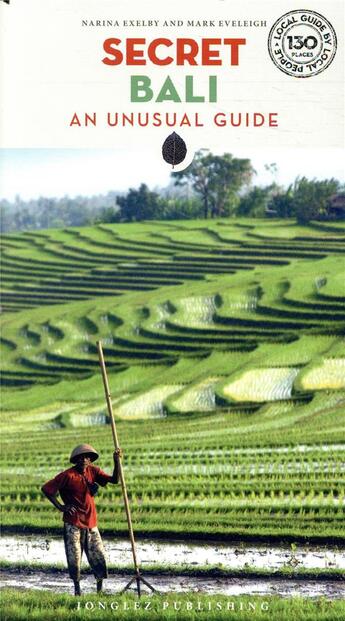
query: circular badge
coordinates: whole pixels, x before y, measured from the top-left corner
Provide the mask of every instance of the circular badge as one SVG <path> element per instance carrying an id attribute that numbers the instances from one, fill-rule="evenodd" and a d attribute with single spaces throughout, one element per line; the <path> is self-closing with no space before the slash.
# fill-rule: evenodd
<path id="1" fill-rule="evenodd" d="M 300 78 L 310 77 L 318 74 L 325 70 L 331 63 L 335 55 L 337 47 L 336 35 L 333 27 L 327 19 L 317 12 L 310 10 L 294 10 L 285 14 L 276 21 L 270 31 L 268 41 L 268 49 L 272 60 L 279 69 L 288 75 Z"/>

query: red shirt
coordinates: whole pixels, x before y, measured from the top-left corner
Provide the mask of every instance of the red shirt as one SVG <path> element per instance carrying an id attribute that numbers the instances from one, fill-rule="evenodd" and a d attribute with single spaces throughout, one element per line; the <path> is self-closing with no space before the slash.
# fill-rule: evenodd
<path id="1" fill-rule="evenodd" d="M 54 496 L 59 493 L 64 503 L 73 505 L 78 510 L 74 515 L 63 513 L 63 520 L 80 528 L 94 528 L 97 524 L 97 516 L 94 499 L 90 493 L 85 478 L 91 483 L 95 482 L 104 487 L 112 478 L 112 475 L 108 475 L 96 466 L 90 464 L 81 475 L 74 466 L 58 474 L 56 477 L 44 484 L 42 488 L 44 492 Z"/>

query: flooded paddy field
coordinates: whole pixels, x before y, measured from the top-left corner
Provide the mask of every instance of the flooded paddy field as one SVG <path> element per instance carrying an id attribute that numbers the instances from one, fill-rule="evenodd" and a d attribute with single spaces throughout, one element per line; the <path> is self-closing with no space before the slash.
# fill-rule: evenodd
<path id="1" fill-rule="evenodd" d="M 199 567 L 217 567 L 221 569 L 245 569 L 249 567 L 258 570 L 280 570 L 286 568 L 293 568 L 307 570 L 345 570 L 345 550 L 336 546 L 330 547 L 299 544 L 280 546 L 269 544 L 234 543 L 234 544 L 212 542 L 203 544 L 199 542 L 171 541 L 154 541 L 147 539 L 140 539 L 137 543 L 137 552 L 141 566 L 159 567 L 163 565 L 190 566 L 197 571 Z M 65 555 L 63 538 L 58 536 L 18 535 L 4 535 L 0 541 L 0 562 L 10 559 L 12 563 L 21 563 L 45 565 L 65 564 Z M 129 541 L 122 539 L 114 539 L 104 538 L 105 547 L 109 565 L 123 567 L 131 566 L 132 556 Z"/>

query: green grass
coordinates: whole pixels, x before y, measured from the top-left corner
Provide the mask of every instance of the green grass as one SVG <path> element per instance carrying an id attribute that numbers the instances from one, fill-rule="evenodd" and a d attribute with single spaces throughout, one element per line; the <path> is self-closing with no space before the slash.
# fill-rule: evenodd
<path id="1" fill-rule="evenodd" d="M 175 565 L 169 564 L 158 564 L 152 565 L 145 562 L 144 572 L 145 576 L 194 576 L 207 578 L 230 577 L 275 578 L 314 580 L 329 581 L 329 580 L 342 582 L 345 578 L 345 570 L 340 570 L 332 568 L 322 569 L 309 569 L 285 565 L 279 569 L 275 569 L 273 572 L 269 569 L 259 568 L 248 566 L 240 569 L 225 567 L 222 565 L 197 565 L 199 566 L 184 564 Z M 61 563 L 54 564 L 39 562 L 20 562 L 0 561 L 0 569 L 7 570 L 13 572 L 28 573 L 41 570 L 45 570 L 49 574 L 66 574 L 66 569 L 65 564 Z M 111 577 L 112 573 L 119 575 L 132 575 L 133 565 L 115 565 L 107 562 L 108 573 Z"/>
<path id="2" fill-rule="evenodd" d="M 189 594 L 173 594 L 155 595 L 151 597 L 144 596 L 138 601 L 135 595 L 125 595 L 103 596 L 89 595 L 77 598 L 67 595 L 58 595 L 47 592 L 27 591 L 19 593 L 12 589 L 7 589 L 2 592 L 2 621 L 22 621 L 27 618 L 48 621 L 74 621 L 87 618 L 113 619 L 115 614 L 119 620 L 148 619 L 183 621 L 201 619 L 212 621 L 224 619 L 241 619 L 245 621 L 260 619 L 298 620 L 305 621 L 342 621 L 345 610 L 345 601 L 330 601 L 324 598 L 306 599 L 296 597 L 285 600 L 274 596 L 258 597 L 242 596 L 229 597 L 221 595 Z"/>

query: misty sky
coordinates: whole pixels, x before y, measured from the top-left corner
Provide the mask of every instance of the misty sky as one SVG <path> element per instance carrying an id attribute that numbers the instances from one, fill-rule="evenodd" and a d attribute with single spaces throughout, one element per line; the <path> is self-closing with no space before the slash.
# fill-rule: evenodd
<path id="1" fill-rule="evenodd" d="M 104 149 L 3 149 L 0 153 L 0 198 L 11 200 L 18 194 L 24 200 L 41 196 L 53 197 L 102 194 L 112 190 L 124 191 L 131 187 L 136 187 L 144 181 L 150 188 L 163 187 L 169 183 L 171 170 L 169 165 L 157 167 L 147 154 L 141 151 Z M 274 181 L 285 186 L 292 182 L 298 175 L 321 179 L 334 177 L 343 182 L 345 178 L 342 149 L 239 149 L 229 150 L 236 157 L 250 158 L 257 173 L 253 182 L 257 185 L 264 185 Z M 265 170 L 265 164 L 277 163 L 278 173 L 274 176 Z"/>

